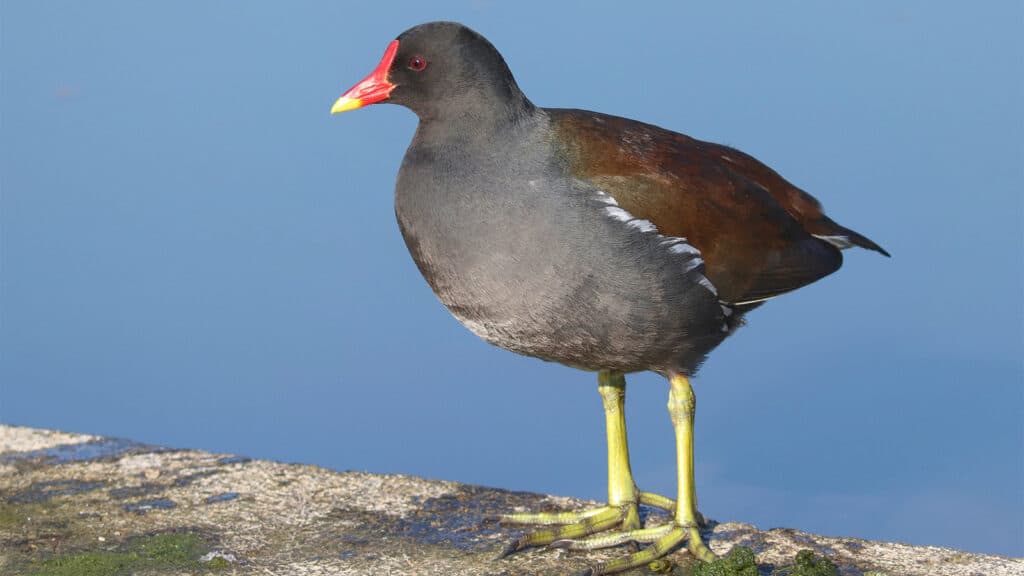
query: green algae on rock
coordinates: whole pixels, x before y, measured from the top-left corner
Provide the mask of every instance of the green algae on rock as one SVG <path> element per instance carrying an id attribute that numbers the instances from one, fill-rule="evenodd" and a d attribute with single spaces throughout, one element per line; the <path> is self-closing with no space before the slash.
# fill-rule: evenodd
<path id="1" fill-rule="evenodd" d="M 43 561 L 40 566 L 30 573 L 34 576 L 118 576 L 130 574 L 140 570 L 180 569 L 187 570 L 196 570 L 204 567 L 199 558 L 207 552 L 209 547 L 198 535 L 186 533 L 182 534 L 171 533 L 141 537 L 131 540 L 122 547 L 112 550 L 86 551 L 56 556 Z"/>
<path id="2" fill-rule="evenodd" d="M 828 558 L 816 556 L 812 550 L 802 550 L 797 553 L 794 565 L 784 567 L 776 572 L 781 576 L 839 576 L 839 569 Z"/>
<path id="3" fill-rule="evenodd" d="M 750 548 L 743 546 L 736 546 L 727 555 L 710 562 L 701 562 L 696 565 L 694 572 L 694 576 L 759 576 L 756 558 Z"/>

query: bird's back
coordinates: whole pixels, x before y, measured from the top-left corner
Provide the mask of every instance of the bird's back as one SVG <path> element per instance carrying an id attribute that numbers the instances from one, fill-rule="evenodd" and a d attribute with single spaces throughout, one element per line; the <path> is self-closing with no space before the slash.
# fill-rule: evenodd
<path id="1" fill-rule="evenodd" d="M 651 221 L 664 235 L 684 237 L 702 252 L 708 277 L 724 302 L 737 304 L 757 302 L 802 287 L 840 268 L 842 261 L 839 247 L 858 246 L 887 253 L 869 239 L 832 221 L 823 213 L 819 202 L 752 157 L 733 148 L 702 141 L 641 122 L 582 110 L 548 109 L 548 113 L 571 173 L 614 197 L 618 204 L 632 215 Z"/>

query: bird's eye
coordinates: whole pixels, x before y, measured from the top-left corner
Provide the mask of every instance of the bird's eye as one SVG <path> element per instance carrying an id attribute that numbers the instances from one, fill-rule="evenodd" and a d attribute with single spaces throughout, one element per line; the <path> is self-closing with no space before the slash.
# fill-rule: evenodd
<path id="1" fill-rule="evenodd" d="M 410 58 L 408 64 L 408 68 L 414 71 L 422 71 L 426 66 L 426 60 L 418 56 L 414 56 Z"/>

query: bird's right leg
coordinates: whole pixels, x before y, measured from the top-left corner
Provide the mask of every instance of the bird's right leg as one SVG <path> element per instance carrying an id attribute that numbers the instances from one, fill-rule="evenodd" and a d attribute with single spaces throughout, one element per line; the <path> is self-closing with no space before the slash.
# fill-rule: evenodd
<path id="1" fill-rule="evenodd" d="M 606 506 L 577 512 L 522 514 L 508 514 L 501 517 L 502 523 L 550 526 L 555 527 L 528 534 L 509 544 L 503 552 L 502 556 L 530 546 L 552 545 L 574 549 L 596 549 L 634 541 L 648 542 L 659 538 L 661 529 L 654 533 L 640 528 L 639 504 L 662 508 L 670 514 L 674 513 L 675 503 L 672 499 L 651 493 L 641 492 L 636 488 L 630 467 L 625 420 L 625 377 L 621 374 L 602 370 L 599 374 L 599 389 L 605 410 L 608 451 L 608 502 Z M 607 534 L 585 537 L 610 530 Z"/>

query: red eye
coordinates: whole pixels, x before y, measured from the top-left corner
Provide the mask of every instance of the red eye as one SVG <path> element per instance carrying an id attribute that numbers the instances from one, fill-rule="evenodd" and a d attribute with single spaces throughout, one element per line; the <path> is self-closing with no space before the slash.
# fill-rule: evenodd
<path id="1" fill-rule="evenodd" d="M 423 58 L 418 56 L 415 56 L 409 59 L 408 68 L 414 71 L 421 71 L 425 68 L 427 63 Z"/>

